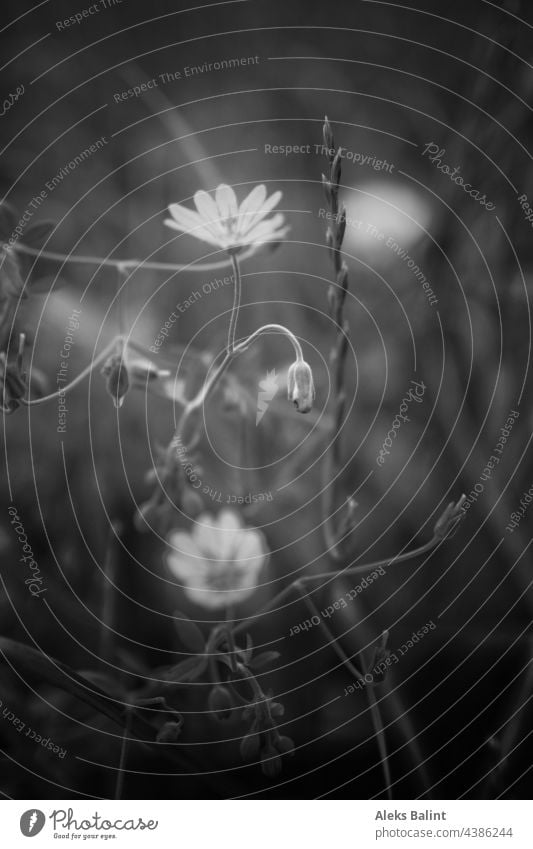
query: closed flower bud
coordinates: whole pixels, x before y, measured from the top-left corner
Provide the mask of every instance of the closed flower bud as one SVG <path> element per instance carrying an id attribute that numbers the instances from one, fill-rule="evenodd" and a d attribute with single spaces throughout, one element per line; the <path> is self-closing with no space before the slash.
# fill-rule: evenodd
<path id="1" fill-rule="evenodd" d="M 326 176 L 322 173 L 322 183 L 326 199 L 329 205 L 331 204 L 332 198 L 332 188 L 330 183 Z"/>
<path id="2" fill-rule="evenodd" d="M 262 751 L 262 764 L 261 768 L 264 775 L 269 778 L 273 779 L 278 777 L 281 773 L 282 769 L 282 761 L 278 751 L 272 743 L 268 743 Z"/>
<path id="3" fill-rule="evenodd" d="M 176 742 L 181 733 L 182 722 L 169 721 L 165 723 L 160 729 L 157 735 L 157 741 L 161 743 L 171 743 Z"/>
<path id="4" fill-rule="evenodd" d="M 339 148 L 333 160 L 331 167 L 331 182 L 336 186 L 338 186 L 340 182 L 342 165 L 341 166 L 342 156 L 342 148 Z"/>
<path id="5" fill-rule="evenodd" d="M 116 407 L 118 408 L 122 405 L 124 397 L 128 391 L 130 386 L 128 372 L 122 354 L 112 354 L 106 361 L 100 373 L 106 378 L 106 387 L 108 392 L 111 396 Z"/>
<path id="6" fill-rule="evenodd" d="M 338 299 L 337 293 L 332 284 L 328 288 L 327 294 L 328 304 L 330 316 L 334 315 L 337 307 Z"/>
<path id="7" fill-rule="evenodd" d="M 298 360 L 290 366 L 288 374 L 288 399 L 294 403 L 298 412 L 303 413 L 308 413 L 312 408 L 315 392 L 313 377 L 310 366 L 304 360 Z"/>
<path id="8" fill-rule="evenodd" d="M 230 718 L 234 707 L 234 703 L 230 691 L 222 685 L 216 685 L 211 691 L 208 700 L 208 705 L 209 709 L 215 716 L 219 720 L 223 721 Z"/>
<path id="9" fill-rule="evenodd" d="M 294 744 L 292 740 L 287 736 L 279 736 L 275 742 L 275 746 L 278 752 L 283 755 L 294 755 Z"/>
<path id="10" fill-rule="evenodd" d="M 334 138 L 332 129 L 329 120 L 327 116 L 325 116 L 325 121 L 323 127 L 323 134 L 324 144 L 329 152 L 334 147 Z"/>
<path id="11" fill-rule="evenodd" d="M 343 207 L 341 214 L 339 218 L 338 223 L 336 237 L 336 247 L 339 248 L 342 244 L 344 238 L 346 227 L 346 209 Z"/>
<path id="12" fill-rule="evenodd" d="M 250 761 L 255 759 L 258 757 L 260 748 L 260 735 L 256 733 L 250 732 L 241 740 L 240 749 L 241 757 L 246 761 Z"/>
<path id="13" fill-rule="evenodd" d="M 341 290 L 345 291 L 347 287 L 348 275 L 348 269 L 347 265 L 343 262 L 340 270 L 337 276 L 337 284 Z"/>

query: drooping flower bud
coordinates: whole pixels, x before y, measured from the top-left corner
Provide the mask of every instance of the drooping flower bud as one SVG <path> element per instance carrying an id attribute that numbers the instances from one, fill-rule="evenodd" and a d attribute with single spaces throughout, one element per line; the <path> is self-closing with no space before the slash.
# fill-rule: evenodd
<path id="1" fill-rule="evenodd" d="M 315 391 L 313 377 L 310 366 L 303 360 L 298 360 L 289 367 L 288 378 L 288 399 L 294 403 L 298 412 L 303 413 L 307 413 L 311 411 L 315 395 Z"/>
<path id="2" fill-rule="evenodd" d="M 244 736 L 240 745 L 240 750 L 241 756 L 245 761 L 257 759 L 260 751 L 260 735 L 252 731 Z"/>
<path id="3" fill-rule="evenodd" d="M 217 685 L 211 691 L 208 698 L 208 706 L 210 711 L 214 714 L 215 718 L 222 721 L 227 720 L 231 717 L 234 706 L 233 700 L 228 688 L 221 685 Z"/>
<path id="4" fill-rule="evenodd" d="M 116 408 L 122 407 L 123 400 L 130 387 L 128 372 L 122 353 L 115 353 L 108 358 L 101 369 L 101 373 L 106 379 L 106 387 L 108 392 L 111 396 Z"/>
<path id="5" fill-rule="evenodd" d="M 294 743 L 292 739 L 287 736 L 278 736 L 274 743 L 274 745 L 278 752 L 281 754 L 292 756 L 294 753 Z"/>
<path id="6" fill-rule="evenodd" d="M 262 765 L 261 766 L 262 771 L 265 776 L 271 779 L 275 779 L 281 774 L 282 768 L 282 762 L 281 757 L 276 747 L 269 741 L 262 751 L 261 756 Z"/>

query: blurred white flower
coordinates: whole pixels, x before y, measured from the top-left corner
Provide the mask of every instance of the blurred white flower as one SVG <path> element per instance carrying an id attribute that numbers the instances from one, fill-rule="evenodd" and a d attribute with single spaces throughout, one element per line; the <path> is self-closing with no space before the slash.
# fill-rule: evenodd
<path id="1" fill-rule="evenodd" d="M 243 526 L 239 514 L 227 509 L 221 511 L 216 519 L 206 512 L 198 517 L 191 532 L 176 531 L 167 536 L 171 549 L 166 558 L 169 569 L 183 584 L 184 590 L 189 599 L 204 607 L 212 609 L 222 608 L 243 601 L 255 591 L 259 573 L 269 553 L 262 532 Z"/>
<path id="2" fill-rule="evenodd" d="M 269 242 L 282 240 L 289 229 L 283 226 L 285 218 L 280 212 L 265 220 L 281 199 L 282 194 L 279 190 L 267 198 L 267 190 L 264 184 L 256 186 L 248 195 L 239 206 L 235 193 L 231 187 L 222 183 L 216 190 L 215 199 L 203 190 L 195 192 L 194 199 L 197 211 L 193 211 L 178 203 L 171 204 L 168 209 L 172 217 L 163 223 L 174 229 L 190 234 L 210 244 L 234 253 L 247 246 L 256 246 Z"/>

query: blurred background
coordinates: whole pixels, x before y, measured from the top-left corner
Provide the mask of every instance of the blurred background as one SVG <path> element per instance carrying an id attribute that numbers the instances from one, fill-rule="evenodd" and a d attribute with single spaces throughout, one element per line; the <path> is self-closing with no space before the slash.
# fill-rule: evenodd
<path id="1" fill-rule="evenodd" d="M 339 0 L 336 4 L 228 2 L 187 10 L 165 0 L 148 5 L 132 0 L 100 5 L 79 23 L 57 26 L 85 7 L 55 0 L 37 6 L 5 0 L 3 39 L 2 197 L 20 211 L 57 222 L 46 251 L 182 264 L 218 260 L 207 246 L 162 225 L 169 202 L 191 205 L 195 190 L 230 183 L 241 200 L 258 182 L 284 193 L 279 207 L 291 227 L 286 241 L 243 262 L 243 302 L 237 332 L 241 338 L 265 322 L 285 323 L 300 339 L 316 378 L 315 412 L 298 419 L 281 391 L 256 427 L 257 385 L 273 368 L 284 378 L 291 352 L 277 336 L 267 336 L 233 366 L 221 392 L 211 400 L 200 450 L 203 482 L 221 496 L 271 493 L 272 499 L 238 508 L 245 522 L 263 530 L 271 555 L 260 589 L 237 612 L 246 617 L 295 577 L 389 557 L 427 541 L 445 505 L 465 492 L 470 504 L 455 536 L 426 557 L 393 566 L 327 624 L 350 658 L 388 629 L 393 651 L 430 621 L 437 626 L 392 667 L 386 688 L 378 688 L 396 798 L 523 797 L 530 786 L 531 660 L 531 515 L 526 511 L 514 531 L 505 530 L 531 484 L 531 226 L 520 198 L 533 199 L 530 105 L 533 88 L 530 7 L 526 2 L 401 4 Z M 169 443 L 180 410 L 179 393 L 201 383 L 211 359 L 223 350 L 233 295 L 225 278 L 232 270 L 163 272 L 139 268 L 127 281 L 123 313 L 132 338 L 149 349 L 176 305 L 202 293 L 181 315 L 153 360 L 171 371 L 174 399 L 130 391 L 117 415 L 98 369 L 69 395 L 66 433 L 59 433 L 56 400 L 4 418 L 1 636 L 34 646 L 124 698 L 154 671 L 184 656 L 171 616 L 178 607 L 208 631 L 210 614 L 187 599 L 164 567 L 165 540 L 134 525 L 135 508 L 150 497 L 155 446 Z M 295 597 L 250 628 L 254 642 L 282 653 L 261 681 L 285 706 L 284 726 L 297 751 L 274 782 L 239 758 L 239 719 L 222 727 L 205 714 L 205 687 L 177 686 L 169 701 L 186 716 L 180 741 L 189 766 L 164 766 L 156 751 L 132 743 L 122 793 L 127 798 L 231 797 L 370 798 L 384 793 L 374 731 L 364 693 L 343 694 L 352 680 L 319 628 L 289 638 L 290 629 L 310 614 Z M 57 758 L 2 720 L 3 794 L 17 798 L 114 797 L 122 734 L 111 721 L 8 658 L 0 671 L 0 700 L 27 724 L 68 750 Z M 111 268 L 49 261 L 41 267 L 48 284 L 19 304 L 11 331 L 27 331 L 33 367 L 43 372 L 53 392 L 72 309 L 81 310 L 69 361 L 69 379 L 78 374 L 117 332 L 116 271 Z M 344 313 L 350 329 L 345 378 L 346 409 L 339 438 L 343 461 L 334 487 L 326 480 L 339 521 L 347 497 L 357 500 L 353 529 L 340 561 L 332 565 L 322 533 L 322 454 L 330 436 L 335 398 L 330 352 L 337 333 L 327 305 L 333 270 L 326 242 L 322 124 L 326 114 L 343 149 L 341 195 L 348 217 L 344 248 L 350 278 Z M 27 592 L 8 505 L 15 505 L 47 586 L 46 603 Z M 383 466 L 375 461 L 413 380 L 425 385 L 422 403 L 413 403 Z M 312 600 L 321 611 L 360 581 L 352 576 L 319 583 Z M 113 653 L 102 651 L 102 607 L 113 607 Z M 500 453 L 494 453 L 512 410 L 519 413 Z M 69 162 L 100 139 L 98 149 L 70 171 Z M 455 167 L 478 197 L 469 194 L 449 176 Z M 207 492 L 203 509 L 216 514 L 221 502 Z M 425 763 L 425 777 L 412 757 L 413 739 Z M 112 595 L 102 569 L 112 561 Z M 191 520 L 177 514 L 176 528 L 189 529 Z M 43 190 L 47 195 L 37 210 L 29 205 Z M 487 462 L 496 455 L 500 463 L 487 475 Z"/>

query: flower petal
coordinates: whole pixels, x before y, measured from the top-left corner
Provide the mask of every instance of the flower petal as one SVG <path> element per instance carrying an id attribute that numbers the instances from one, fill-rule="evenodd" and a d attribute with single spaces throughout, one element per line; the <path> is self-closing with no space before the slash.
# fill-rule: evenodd
<path id="1" fill-rule="evenodd" d="M 196 227 L 203 226 L 203 221 L 198 213 L 178 203 L 173 203 L 168 206 L 169 212 L 176 223 L 186 232 L 190 230 L 194 230 Z"/>
<path id="2" fill-rule="evenodd" d="M 192 536 L 203 556 L 209 559 L 218 556 L 218 549 L 219 537 L 217 519 L 208 513 L 202 513 L 196 520 L 192 532 Z"/>
<path id="3" fill-rule="evenodd" d="M 215 235 L 224 235 L 225 233 L 220 221 L 221 217 L 217 205 L 212 197 L 208 193 L 203 190 L 198 190 L 194 196 L 194 201 L 203 224 Z"/>
<path id="4" fill-rule="evenodd" d="M 239 543 L 238 555 L 239 561 L 248 569 L 255 569 L 260 567 L 266 558 L 267 549 L 264 537 L 260 531 L 253 529 L 247 529 L 242 532 Z"/>
<path id="5" fill-rule="evenodd" d="M 279 202 L 282 197 L 282 191 L 276 191 L 268 198 L 264 202 L 260 208 L 256 211 L 255 215 L 249 216 L 248 224 L 244 231 L 245 234 L 248 235 L 249 230 L 265 218 Z"/>
<path id="6" fill-rule="evenodd" d="M 208 570 L 208 566 L 203 558 L 194 558 L 185 554 L 180 554 L 174 551 L 169 551 L 166 555 L 166 560 L 167 566 L 171 573 L 182 582 L 186 586 L 200 582 L 205 584 Z"/>
<path id="7" fill-rule="evenodd" d="M 275 236 L 283 235 L 283 231 L 280 229 L 284 223 L 285 219 L 282 213 L 278 213 L 268 220 L 260 222 L 245 235 L 246 242 L 251 244 L 270 240 Z"/>
<path id="8" fill-rule="evenodd" d="M 228 184 L 220 184 L 216 190 L 216 203 L 219 212 L 219 216 L 222 221 L 229 219 L 234 219 L 238 214 L 238 206 L 236 196 L 234 191 Z"/>
<path id="9" fill-rule="evenodd" d="M 235 530 L 243 528 L 240 516 L 236 511 L 227 509 L 222 509 L 218 515 L 217 521 L 218 527 L 222 529 Z"/>
<path id="10" fill-rule="evenodd" d="M 265 184 L 259 184 L 252 189 L 252 190 L 242 202 L 239 209 L 239 215 L 250 217 L 252 215 L 258 212 L 263 205 L 267 196 L 267 190 Z"/>
<path id="11" fill-rule="evenodd" d="M 180 225 L 173 219 L 165 219 L 163 223 L 171 228 L 195 237 L 212 245 L 219 247 L 226 247 L 221 243 L 221 239 L 216 237 L 204 226 L 198 225 L 193 229 L 185 228 Z"/>

